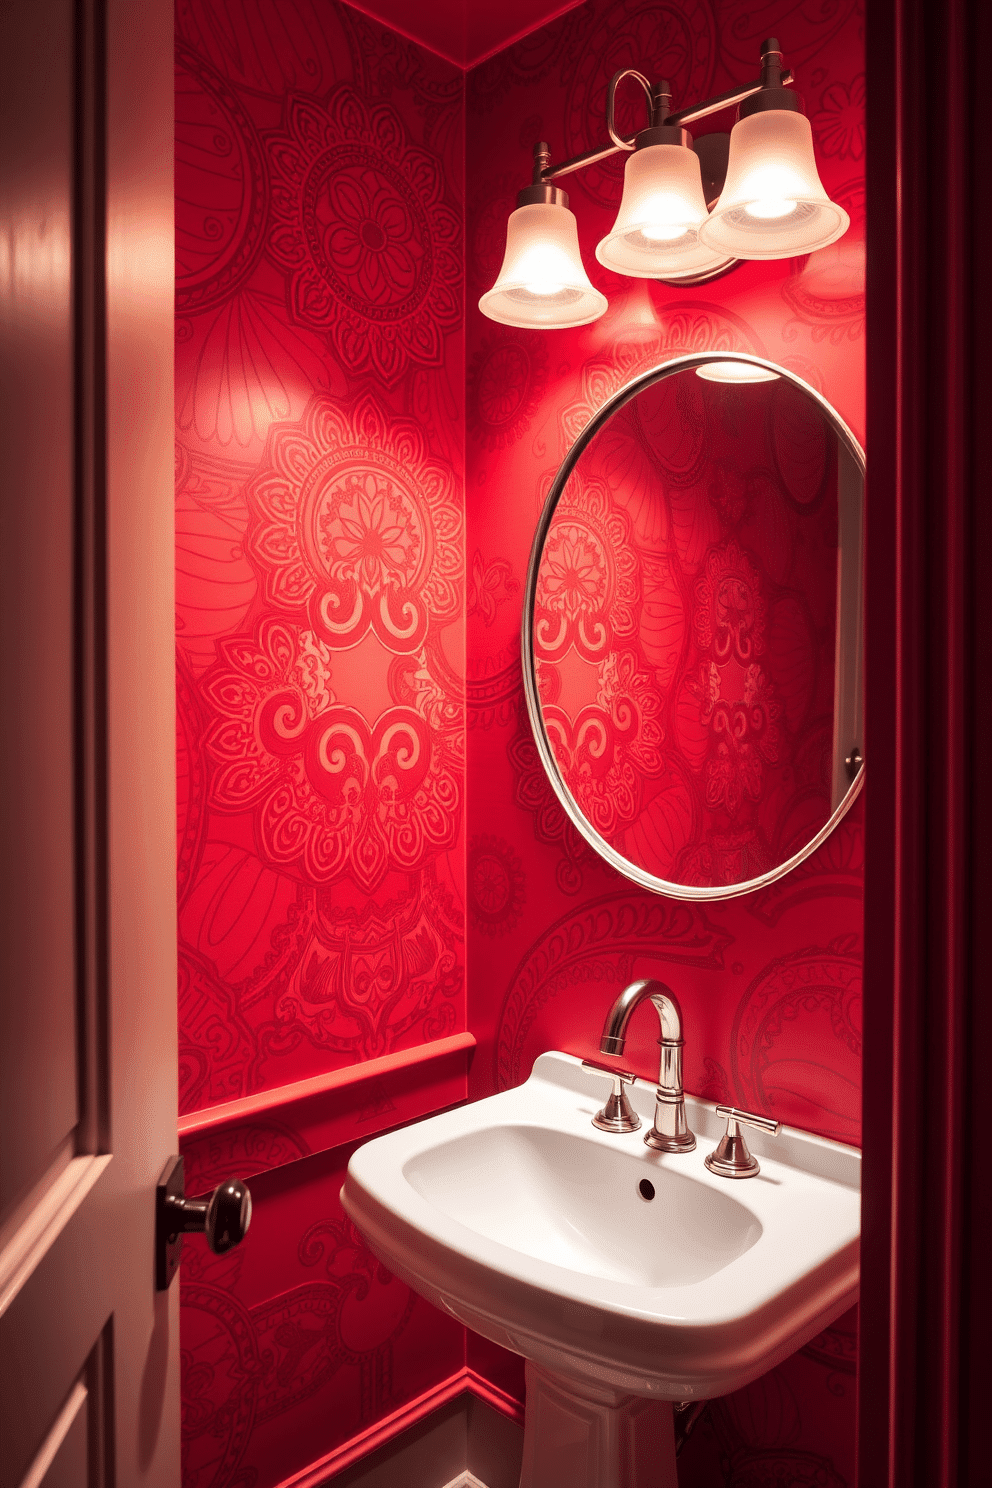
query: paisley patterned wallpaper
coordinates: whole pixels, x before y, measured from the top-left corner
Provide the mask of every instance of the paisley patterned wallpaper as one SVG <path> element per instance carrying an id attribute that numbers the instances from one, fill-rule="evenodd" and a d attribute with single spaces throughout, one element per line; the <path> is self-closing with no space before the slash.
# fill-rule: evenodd
<path id="1" fill-rule="evenodd" d="M 523 1079 L 540 1049 L 593 1050 L 605 1007 L 625 979 L 651 971 L 673 982 L 686 1008 L 688 1086 L 851 1141 L 858 1139 L 862 822 L 857 810 L 806 867 L 764 893 L 703 911 L 638 893 L 597 863 L 560 813 L 543 779 L 523 712 L 518 660 L 521 585 L 534 521 L 562 452 L 601 400 L 636 371 L 685 348 L 751 349 L 797 369 L 862 429 L 864 146 L 861 17 L 855 3 L 593 0 L 465 75 L 336 0 L 179 0 L 177 11 L 177 641 L 181 1103 L 187 1114 L 471 1029 L 479 1043 L 470 1078 L 476 1095 Z M 210 1174 L 251 1169 L 256 1212 L 249 1243 L 222 1260 L 191 1243 L 181 1273 L 186 1488 L 271 1488 L 464 1365 L 466 1335 L 387 1274 L 344 1219 L 337 1196 L 350 1145 L 314 1153 L 277 1111 L 248 1135 L 208 1141 Z M 687 293 L 609 275 L 592 257 L 619 190 L 610 162 L 569 184 L 587 265 L 612 307 L 596 326 L 542 335 L 496 328 L 473 308 L 499 267 L 504 222 L 538 136 L 568 154 L 598 139 L 606 79 L 622 64 L 672 76 L 678 96 L 717 90 L 753 73 L 759 40 L 778 33 L 799 76 L 827 184 L 853 215 L 849 237 L 811 259 L 746 268 Z M 716 1406 L 695 1434 L 680 1467 L 686 1484 L 852 1483 L 854 1323 L 849 1317 L 757 1386 Z M 519 1361 L 471 1337 L 467 1362 L 509 1391 L 520 1389 Z M 390 1091 L 372 1082 L 354 1136 L 389 1122 Z M 646 1017 L 629 1044 L 634 1065 L 650 1074 L 654 1036 Z"/>
<path id="2" fill-rule="evenodd" d="M 706 349 L 751 351 L 791 368 L 827 396 L 857 433 L 863 432 L 864 65 L 862 12 L 855 0 L 822 7 L 783 0 L 591 0 L 469 73 L 467 100 L 468 851 L 467 856 L 469 1026 L 480 1042 L 471 1077 L 476 1096 L 516 1083 L 543 1048 L 594 1055 L 605 1011 L 618 990 L 633 976 L 656 975 L 674 987 L 685 1011 L 687 1087 L 846 1141 L 859 1141 L 862 930 L 862 818 L 859 806 L 805 867 L 757 895 L 700 908 L 642 894 L 599 863 L 561 812 L 543 776 L 522 703 L 519 654 L 521 596 L 534 526 L 555 471 L 573 438 L 604 399 L 637 372 L 679 353 Z M 709 285 L 683 289 L 614 276 L 593 257 L 619 202 L 622 160 L 612 159 L 566 180 L 588 273 L 611 302 L 608 314 L 588 328 L 542 333 L 493 326 L 474 307 L 498 268 L 504 223 L 538 138 L 560 159 L 589 147 L 601 137 L 606 83 L 624 65 L 672 79 L 675 106 L 755 76 L 760 41 L 777 35 L 797 75 L 826 187 L 851 212 L 852 229 L 837 245 L 803 259 L 743 266 Z M 855 1321 L 852 1314 L 754 1387 L 711 1408 L 680 1460 L 680 1482 L 702 1486 L 853 1483 Z M 748 565 L 756 605 L 770 613 L 780 593 L 755 551 L 761 491 L 735 487 L 731 470 L 719 490 L 710 492 L 698 551 L 688 555 L 702 574 L 722 564 Z M 651 615 L 651 595 L 630 593 L 638 618 L 623 642 L 631 679 L 654 676 L 662 694 L 671 668 L 687 666 L 698 618 L 690 613 Z M 691 718 L 683 707 L 652 716 L 656 772 L 676 774 L 688 740 L 706 748 L 702 699 Z M 743 856 L 759 851 L 744 791 L 723 796 L 721 852 Z M 613 508 L 608 521 L 625 523 L 635 562 L 612 576 L 617 591 L 651 580 L 652 538 L 625 509 Z M 656 1030 L 646 1012 L 634 1022 L 627 1056 L 640 1073 L 656 1076 Z M 517 1362 L 470 1338 L 468 1356 L 510 1388 L 520 1378 Z M 783 677 L 769 677 L 768 710 L 791 708 L 797 734 L 810 711 Z M 567 513 L 588 555 L 620 546 L 599 540 L 593 511 Z M 794 663 L 806 666 L 801 628 L 796 626 Z M 697 133 L 730 125 L 718 117 L 698 124 Z M 581 657 L 581 616 L 570 644 Z"/>

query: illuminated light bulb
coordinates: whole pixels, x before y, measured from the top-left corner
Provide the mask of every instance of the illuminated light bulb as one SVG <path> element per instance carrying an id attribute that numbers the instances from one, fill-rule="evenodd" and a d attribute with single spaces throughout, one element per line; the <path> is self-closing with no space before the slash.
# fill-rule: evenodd
<path id="1" fill-rule="evenodd" d="M 698 157 L 686 142 L 643 144 L 633 151 L 626 162 L 622 200 L 612 231 L 597 245 L 596 256 L 604 266 L 627 276 L 673 280 L 695 278 L 729 265 L 728 255 L 714 252 L 699 242 L 699 227 L 707 215 Z M 689 141 L 687 132 L 664 126 L 666 134 Z M 649 136 L 661 133 L 661 127 L 644 132 Z"/>
<path id="2" fill-rule="evenodd" d="M 677 220 L 667 220 L 661 211 L 642 223 L 634 232 L 649 243 L 670 243 L 688 237 L 696 241 L 696 225 Z"/>
<path id="3" fill-rule="evenodd" d="M 794 108 L 773 107 L 742 116 L 732 129 L 726 179 L 722 194 L 699 231 L 700 240 L 712 249 L 743 259 L 776 259 L 809 253 L 836 241 L 847 229 L 851 221 L 843 208 L 830 200 L 818 176 L 809 121 Z"/>
<path id="4" fill-rule="evenodd" d="M 700 365 L 695 368 L 697 376 L 708 381 L 730 384 L 742 384 L 763 383 L 779 379 L 779 374 L 768 368 L 744 361 L 716 361 Z"/>
<path id="5" fill-rule="evenodd" d="M 589 323 L 599 318 L 609 306 L 606 298 L 591 284 L 582 264 L 575 217 L 562 200 L 535 202 L 518 207 L 508 219 L 506 251 L 496 284 L 479 300 L 479 309 L 495 322 L 523 328 L 566 328 Z M 565 192 L 558 195 L 567 203 Z"/>
<path id="6" fill-rule="evenodd" d="M 745 209 L 750 216 L 764 220 L 778 219 L 787 216 L 796 210 L 798 204 L 794 201 L 771 198 L 767 198 L 747 204 Z"/>

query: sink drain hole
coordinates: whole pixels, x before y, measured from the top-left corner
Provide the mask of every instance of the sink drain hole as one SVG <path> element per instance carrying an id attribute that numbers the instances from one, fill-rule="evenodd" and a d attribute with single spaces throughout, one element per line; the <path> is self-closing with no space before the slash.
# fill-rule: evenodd
<path id="1" fill-rule="evenodd" d="M 653 1184 L 647 1179 L 641 1179 L 638 1184 L 638 1190 L 642 1198 L 646 1201 L 654 1200 L 655 1195 L 655 1189 Z"/>

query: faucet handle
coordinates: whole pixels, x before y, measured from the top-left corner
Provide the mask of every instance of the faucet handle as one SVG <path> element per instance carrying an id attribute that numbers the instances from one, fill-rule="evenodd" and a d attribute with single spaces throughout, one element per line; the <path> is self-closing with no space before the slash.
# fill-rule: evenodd
<path id="1" fill-rule="evenodd" d="M 589 1060 L 582 1060 L 583 1067 L 609 1076 L 613 1082 L 613 1090 L 604 1107 L 594 1116 L 592 1124 L 599 1129 L 616 1134 L 628 1133 L 638 1130 L 641 1124 L 640 1119 L 630 1106 L 624 1087 L 636 1079 L 636 1075 L 631 1072 L 618 1070 Z"/>
<path id="2" fill-rule="evenodd" d="M 717 1105 L 716 1114 L 727 1119 L 727 1129 L 716 1149 L 704 1159 L 706 1167 L 719 1176 L 734 1179 L 752 1177 L 760 1171 L 759 1164 L 750 1152 L 740 1127 L 747 1126 L 776 1135 L 781 1131 L 781 1123 L 772 1118 L 746 1112 L 731 1106 Z"/>

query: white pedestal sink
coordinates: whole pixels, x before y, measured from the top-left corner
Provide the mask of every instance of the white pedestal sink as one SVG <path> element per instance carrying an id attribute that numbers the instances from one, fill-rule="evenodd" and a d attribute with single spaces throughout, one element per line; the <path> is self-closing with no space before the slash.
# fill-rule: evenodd
<path id="1" fill-rule="evenodd" d="M 542 1054 L 524 1085 L 374 1139 L 353 1154 L 342 1193 L 344 1207 L 382 1261 L 419 1293 L 475 1330 L 528 1359 L 523 1488 L 676 1488 L 672 1402 L 714 1398 L 744 1386 L 804 1344 L 857 1301 L 859 1276 L 860 1152 L 786 1127 L 779 1136 L 748 1133 L 761 1173 L 736 1182 L 709 1173 L 703 1162 L 726 1128 L 711 1104 L 686 1096 L 686 1113 L 699 1141 L 691 1153 L 659 1154 L 643 1145 L 654 1105 L 654 1086 L 638 1080 L 630 1089 L 631 1104 L 645 1122 L 641 1131 L 620 1136 L 599 1132 L 590 1123 L 609 1091 L 609 1081 L 567 1054 Z"/>

